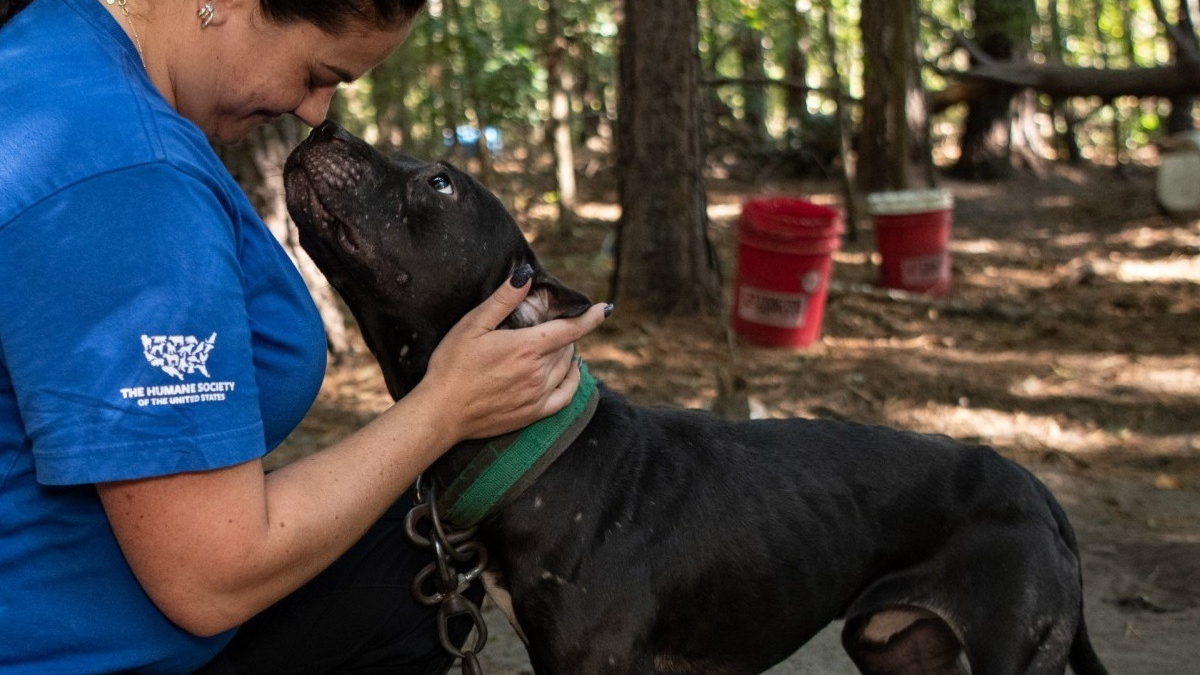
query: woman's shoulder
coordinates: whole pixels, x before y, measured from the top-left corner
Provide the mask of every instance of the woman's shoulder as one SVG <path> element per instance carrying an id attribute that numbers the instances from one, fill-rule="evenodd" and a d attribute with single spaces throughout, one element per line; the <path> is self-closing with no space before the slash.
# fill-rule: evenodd
<path id="1" fill-rule="evenodd" d="M 88 34 L 85 26 L 77 39 L 48 41 L 33 36 L 34 30 L 11 32 L 12 24 L 0 44 L 0 101 L 18 102 L 4 107 L 6 113 L 0 116 L 0 155 L 7 160 L 0 164 L 0 227 L 24 210 L 62 190 L 105 174 L 159 163 L 201 178 L 220 169 L 201 131 L 174 112 L 149 83 L 134 52 L 105 35 Z"/>

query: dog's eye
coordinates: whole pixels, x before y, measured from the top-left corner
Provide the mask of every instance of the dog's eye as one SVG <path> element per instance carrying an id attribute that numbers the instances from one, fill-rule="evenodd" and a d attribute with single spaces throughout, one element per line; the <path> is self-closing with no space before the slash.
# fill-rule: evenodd
<path id="1" fill-rule="evenodd" d="M 429 185 L 438 192 L 449 195 L 449 194 L 453 194 L 453 185 L 447 176 L 443 174 L 439 174 L 432 177 L 429 181 Z"/>

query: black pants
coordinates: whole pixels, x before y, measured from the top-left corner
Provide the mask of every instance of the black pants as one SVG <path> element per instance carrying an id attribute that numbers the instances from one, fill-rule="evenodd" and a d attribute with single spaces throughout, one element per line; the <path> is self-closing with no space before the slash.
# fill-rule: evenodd
<path id="1" fill-rule="evenodd" d="M 350 550 L 317 577 L 243 625 L 225 650 L 195 675 L 309 675 L 360 674 L 417 675 L 445 673 L 453 659 L 442 648 L 437 634 L 436 609 L 415 602 L 410 587 L 415 574 L 433 559 L 432 553 L 412 546 L 404 532 L 404 518 L 412 505 L 412 491 L 403 496 Z M 450 629 L 457 643 L 462 645 L 470 628 L 470 620 L 450 620 Z M 482 600 L 482 589 L 475 585 L 467 595 L 475 602 Z"/>

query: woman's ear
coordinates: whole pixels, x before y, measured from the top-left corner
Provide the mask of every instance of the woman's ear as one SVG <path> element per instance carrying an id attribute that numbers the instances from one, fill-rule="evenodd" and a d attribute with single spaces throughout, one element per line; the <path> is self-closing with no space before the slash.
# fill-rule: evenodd
<path id="1" fill-rule="evenodd" d="M 194 0 L 195 13 L 196 21 L 201 29 L 207 29 L 224 25 L 236 11 L 245 9 L 247 5 L 246 0 Z"/>

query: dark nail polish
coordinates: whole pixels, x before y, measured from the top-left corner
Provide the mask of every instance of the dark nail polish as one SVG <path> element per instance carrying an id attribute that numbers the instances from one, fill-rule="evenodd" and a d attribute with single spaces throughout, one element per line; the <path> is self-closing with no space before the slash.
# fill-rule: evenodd
<path id="1" fill-rule="evenodd" d="M 525 263 L 516 269 L 510 278 L 510 284 L 516 288 L 522 288 L 528 283 L 533 274 L 533 270 L 531 264 Z"/>
<path id="2" fill-rule="evenodd" d="M 613 303 L 607 303 L 603 309 L 604 317 L 607 318 L 613 313 L 614 307 Z"/>

